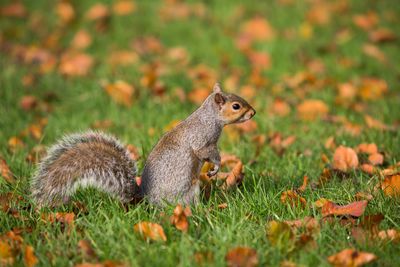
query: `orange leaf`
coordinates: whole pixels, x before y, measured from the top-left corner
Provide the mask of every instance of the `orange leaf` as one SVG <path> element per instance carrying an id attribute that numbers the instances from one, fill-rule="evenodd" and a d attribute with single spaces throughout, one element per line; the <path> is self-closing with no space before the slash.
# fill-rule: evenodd
<path id="1" fill-rule="evenodd" d="M 400 233 L 394 229 L 389 229 L 387 230 L 383 230 L 378 233 L 378 238 L 382 240 L 387 240 L 394 241 L 396 243 L 400 242 Z"/>
<path id="2" fill-rule="evenodd" d="M 239 161 L 232 170 L 229 174 L 225 181 L 225 183 L 220 187 L 224 190 L 228 190 L 233 186 L 237 184 L 241 180 L 243 176 L 242 169 L 243 164 Z"/>
<path id="3" fill-rule="evenodd" d="M 34 266 L 38 261 L 37 257 L 34 254 L 34 250 L 32 246 L 26 245 L 25 249 L 24 258 L 24 263 L 29 267 Z"/>
<path id="4" fill-rule="evenodd" d="M 90 55 L 82 53 L 68 52 L 67 52 L 62 55 L 61 60 L 59 67 L 59 69 L 60 73 L 69 76 L 83 76 L 88 74 L 93 64 L 93 59 Z"/>
<path id="5" fill-rule="evenodd" d="M 400 197 L 400 174 L 395 174 L 397 175 L 390 176 L 386 176 L 384 180 L 381 184 L 381 188 L 383 191 L 387 196 Z"/>
<path id="6" fill-rule="evenodd" d="M 378 60 L 379 62 L 384 63 L 387 61 L 386 55 L 376 46 L 371 44 L 365 44 L 362 46 L 362 50 L 365 54 Z"/>
<path id="7" fill-rule="evenodd" d="M 273 38 L 275 34 L 273 29 L 265 18 L 261 17 L 255 17 L 245 22 L 242 27 L 241 34 L 243 34 L 249 36 L 252 41 L 267 41 Z"/>
<path id="8" fill-rule="evenodd" d="M 247 53 L 247 56 L 253 68 L 260 71 L 268 69 L 271 67 L 271 59 L 269 55 L 265 52 L 259 51 L 251 51 Z"/>
<path id="9" fill-rule="evenodd" d="M 331 202 L 331 201 L 325 198 L 322 198 L 318 200 L 313 203 L 316 207 L 320 208 L 324 206 L 327 202 Z"/>
<path id="10" fill-rule="evenodd" d="M 27 111 L 35 109 L 38 105 L 38 99 L 36 97 L 27 95 L 28 96 L 23 96 L 20 101 L 19 106 L 21 109 Z"/>
<path id="11" fill-rule="evenodd" d="M 370 30 L 371 29 L 376 25 L 377 25 L 379 21 L 378 17 L 375 12 L 368 12 L 367 14 L 363 15 L 359 14 L 354 16 L 353 18 L 353 22 L 359 27 L 362 29 L 366 30 Z"/>
<path id="12" fill-rule="evenodd" d="M 375 167 L 371 164 L 370 164 L 367 163 L 363 164 L 360 166 L 361 170 L 362 170 L 367 173 L 369 174 L 373 174 L 376 173 L 376 167 Z"/>
<path id="13" fill-rule="evenodd" d="M 113 6 L 113 12 L 117 15 L 127 15 L 131 13 L 135 10 L 136 6 L 134 2 L 132 1 L 131 1 L 124 0 L 116 2 Z"/>
<path id="14" fill-rule="evenodd" d="M 189 93 L 188 96 L 189 100 L 190 100 L 193 102 L 198 105 L 201 105 L 208 96 L 210 92 L 210 90 L 206 88 L 197 88 Z"/>
<path id="15" fill-rule="evenodd" d="M 319 116 L 328 114 L 329 110 L 329 108 L 325 103 L 320 100 L 316 100 L 310 99 L 312 100 L 307 100 L 303 102 L 298 106 L 297 107 L 297 113 L 301 120 L 306 121 L 313 121 L 319 118 Z"/>
<path id="16" fill-rule="evenodd" d="M 290 106 L 285 101 L 280 99 L 276 99 L 273 103 L 272 107 L 271 108 L 271 112 L 274 114 L 276 114 L 282 117 L 286 116 L 286 115 L 290 114 L 291 110 Z"/>
<path id="17" fill-rule="evenodd" d="M 79 30 L 75 35 L 72 41 L 71 46 L 76 49 L 84 49 L 90 46 L 92 42 L 92 39 L 88 31 L 84 30 Z"/>
<path id="18" fill-rule="evenodd" d="M 357 200 L 361 200 L 365 199 L 368 200 L 372 200 L 372 195 L 368 194 L 369 193 L 360 192 L 358 193 L 353 197 Z"/>
<path id="19" fill-rule="evenodd" d="M 351 148 L 346 147 L 342 146 L 340 146 L 335 150 L 333 158 L 333 162 L 332 164 L 334 169 L 337 169 L 346 172 L 352 169 L 353 168 L 358 167 L 358 159 L 357 155 L 353 149 Z"/>
<path id="20" fill-rule="evenodd" d="M 258 256 L 256 251 L 250 248 L 244 247 L 239 246 L 234 248 L 227 252 L 225 258 L 228 267 L 236 267 L 243 266 L 250 267 L 258 265 Z"/>
<path id="21" fill-rule="evenodd" d="M 94 252 L 93 248 L 90 243 L 87 239 L 82 239 L 78 241 L 79 249 L 87 256 L 91 259 L 95 258 L 96 256 L 95 252 Z"/>
<path id="22" fill-rule="evenodd" d="M 382 154 L 378 153 L 374 153 L 374 154 L 369 155 L 368 160 L 369 160 L 371 164 L 375 165 L 379 165 L 383 164 L 384 158 Z"/>
<path id="23" fill-rule="evenodd" d="M 42 132 L 43 130 L 41 125 L 37 124 L 32 124 L 34 125 L 29 125 L 28 127 L 28 131 L 33 138 L 38 141 L 40 140 L 42 136 Z"/>
<path id="24" fill-rule="evenodd" d="M 318 233 L 320 229 L 320 226 L 318 222 L 315 218 L 309 217 L 305 217 L 305 218 L 297 220 L 291 221 L 285 221 L 283 222 L 287 224 L 292 228 L 293 232 L 297 232 L 302 229 L 303 229 L 307 230 L 305 231 L 311 234 Z"/>
<path id="25" fill-rule="evenodd" d="M 92 20 L 96 20 L 101 19 L 105 17 L 109 16 L 109 11 L 107 6 L 99 3 L 100 4 L 96 4 L 90 8 L 87 12 L 85 16 L 89 19 Z"/>
<path id="26" fill-rule="evenodd" d="M 75 12 L 73 7 L 70 2 L 66 2 L 62 1 L 64 2 L 58 2 L 57 6 L 56 7 L 56 12 L 57 14 L 63 22 L 68 22 L 72 20 L 75 16 Z"/>
<path id="27" fill-rule="evenodd" d="M 303 208 L 305 207 L 307 203 L 305 199 L 304 198 L 299 196 L 299 195 L 291 190 L 287 190 L 281 194 L 281 200 L 283 204 L 289 204 L 293 206 L 297 206 L 300 202 L 300 206 Z"/>
<path id="28" fill-rule="evenodd" d="M 357 147 L 355 151 L 358 153 L 361 152 L 369 154 L 373 154 L 378 152 L 378 149 L 375 143 L 369 143 L 371 144 L 363 143 Z"/>
<path id="29" fill-rule="evenodd" d="M 367 115 L 365 115 L 364 118 L 366 123 L 369 128 L 371 128 L 379 130 L 387 130 L 387 126 L 383 123 Z"/>
<path id="30" fill-rule="evenodd" d="M 308 178 L 308 176 L 304 176 L 303 181 L 303 183 L 301 187 L 297 189 L 298 192 L 302 192 L 306 189 Z"/>
<path id="31" fill-rule="evenodd" d="M 138 56 L 135 52 L 127 50 L 123 50 L 119 51 L 112 51 L 108 59 L 111 65 L 115 66 L 116 65 L 126 66 L 134 63 L 138 61 L 139 57 Z"/>
<path id="32" fill-rule="evenodd" d="M 72 211 L 71 213 L 56 213 L 55 218 L 56 216 L 56 220 L 70 226 L 72 226 L 74 225 L 74 221 L 75 215 Z"/>
<path id="33" fill-rule="evenodd" d="M 360 217 L 364 211 L 366 207 L 368 202 L 367 200 L 362 200 L 364 201 L 359 201 L 351 203 L 347 205 L 343 206 L 338 205 L 330 201 L 329 201 L 322 206 L 322 216 L 325 217 L 331 215 L 350 215 L 356 217 Z"/>
<path id="34" fill-rule="evenodd" d="M 26 8 L 22 3 L 18 2 L 10 2 L 9 4 L 2 6 L 0 6 L 0 16 L 9 17 L 24 17 L 26 14 Z"/>
<path id="35" fill-rule="evenodd" d="M 134 226 L 134 230 L 141 234 L 146 239 L 151 239 L 157 241 L 162 241 L 166 242 L 168 240 L 167 239 L 163 230 L 162 226 L 158 224 L 150 222 L 144 222 L 146 221 L 139 223 Z"/>
<path id="36" fill-rule="evenodd" d="M 11 137 L 8 142 L 9 150 L 13 153 L 20 149 L 22 149 L 25 145 L 21 139 L 17 137 Z"/>
<path id="37" fill-rule="evenodd" d="M 5 160 L 6 159 L 4 159 L 0 157 L 0 176 L 4 177 L 9 183 L 12 183 L 14 180 L 12 176 L 11 170 L 9 168 Z"/>
<path id="38" fill-rule="evenodd" d="M 6 238 L 0 238 L 0 265 L 11 265 L 14 263 L 15 259 L 12 252 L 12 248 Z"/>
<path id="39" fill-rule="evenodd" d="M 372 261 L 376 260 L 376 256 L 374 254 L 365 252 L 357 252 L 354 248 L 349 248 L 329 257 L 328 260 L 331 263 L 336 267 L 340 266 L 344 266 L 353 267 L 359 266 L 372 262 Z"/>
<path id="40" fill-rule="evenodd" d="M 184 232 L 187 232 L 189 227 L 189 224 L 186 215 L 182 206 L 178 204 L 174 210 L 174 212 L 172 216 L 170 218 L 170 222 L 171 224 L 176 226 L 176 228 Z"/>
<path id="41" fill-rule="evenodd" d="M 108 84 L 105 88 L 105 89 L 107 93 L 116 103 L 125 105 L 127 107 L 131 106 L 132 102 L 132 97 L 135 91 L 133 87 L 131 85 L 124 81 L 118 81 L 113 84 Z"/>
<path id="42" fill-rule="evenodd" d="M 381 28 L 370 32 L 369 35 L 370 40 L 373 42 L 378 43 L 394 41 L 396 40 L 396 36 L 395 35 L 391 30 L 385 28 Z"/>

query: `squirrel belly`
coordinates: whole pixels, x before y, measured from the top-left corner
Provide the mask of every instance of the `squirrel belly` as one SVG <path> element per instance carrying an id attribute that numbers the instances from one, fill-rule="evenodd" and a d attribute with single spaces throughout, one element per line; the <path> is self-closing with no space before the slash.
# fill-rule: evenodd
<path id="1" fill-rule="evenodd" d="M 58 201 L 63 200 L 74 193 L 77 188 L 91 186 L 116 196 L 125 202 L 139 193 L 135 178 L 136 176 L 136 167 L 129 157 L 129 153 L 120 143 L 117 139 L 100 132 L 90 131 L 82 134 L 73 134 L 65 137 L 58 143 L 50 148 L 46 157 L 40 163 L 31 183 L 32 197 L 39 204 L 54 204 Z"/>

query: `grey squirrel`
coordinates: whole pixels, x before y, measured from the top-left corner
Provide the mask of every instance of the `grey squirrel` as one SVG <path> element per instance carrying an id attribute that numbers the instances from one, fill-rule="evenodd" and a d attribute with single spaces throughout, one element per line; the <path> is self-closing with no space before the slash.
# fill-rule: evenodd
<path id="1" fill-rule="evenodd" d="M 187 118 L 161 137 L 149 155 L 145 164 L 140 186 L 138 187 L 135 179 L 137 172 L 135 164 L 129 159 L 129 153 L 118 140 L 103 133 L 90 131 L 82 134 L 71 134 L 49 149 L 46 157 L 40 162 L 31 184 L 33 199 L 40 205 L 47 204 L 51 205 L 60 200 L 66 202 L 71 194 L 79 187 L 93 186 L 118 197 L 123 201 L 128 201 L 134 197 L 146 197 L 147 201 L 156 205 L 162 205 L 166 201 L 172 203 L 176 201 L 182 205 L 189 205 L 197 203 L 200 192 L 200 171 L 205 161 L 212 162 L 214 166 L 207 175 L 212 176 L 218 172 L 221 164 L 221 159 L 217 144 L 223 128 L 226 124 L 240 123 L 252 118 L 256 112 L 245 100 L 236 95 L 222 92 L 220 85 L 216 83 L 211 93 L 200 107 Z"/>

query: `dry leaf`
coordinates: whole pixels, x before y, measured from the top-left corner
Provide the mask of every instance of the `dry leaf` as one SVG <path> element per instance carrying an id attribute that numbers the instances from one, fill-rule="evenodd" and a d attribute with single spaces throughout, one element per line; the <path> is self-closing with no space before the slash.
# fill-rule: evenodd
<path id="1" fill-rule="evenodd" d="M 383 164 L 384 158 L 382 154 L 378 153 L 375 153 L 368 156 L 368 158 L 369 162 L 374 165 L 379 165 Z"/>
<path id="2" fill-rule="evenodd" d="M 243 24 L 241 28 L 241 34 L 243 34 L 249 36 L 252 41 L 267 41 L 273 38 L 275 34 L 274 31 L 270 25 L 267 20 L 261 17 L 254 17 Z"/>
<path id="3" fill-rule="evenodd" d="M 291 241 L 294 239 L 294 235 L 292 231 L 290 226 L 287 223 L 283 222 L 272 221 L 268 223 L 269 228 L 270 227 L 269 231 L 268 238 L 272 245 L 277 245 L 280 243 L 284 245 L 289 241 Z"/>
<path id="4" fill-rule="evenodd" d="M 228 267 L 250 267 L 258 265 L 258 257 L 257 252 L 253 249 L 239 246 L 234 248 L 227 252 L 225 259 Z"/>
<path id="5" fill-rule="evenodd" d="M 172 216 L 170 218 L 170 222 L 171 224 L 176 226 L 176 228 L 184 232 L 187 232 L 189 227 L 189 224 L 185 213 L 184 210 L 181 205 L 178 204 L 174 210 L 174 212 Z"/>
<path id="6" fill-rule="evenodd" d="M 388 92 L 388 86 L 386 81 L 378 78 L 372 77 L 363 77 L 361 80 L 360 88 L 358 90 L 358 94 L 362 99 L 367 100 L 373 101 L 378 99 Z"/>
<path id="7" fill-rule="evenodd" d="M 372 200 L 372 195 L 367 193 L 361 192 L 357 193 L 354 197 L 354 199 L 358 200 L 362 200 L 364 199 L 368 200 Z"/>
<path id="8" fill-rule="evenodd" d="M 329 110 L 329 108 L 325 103 L 320 100 L 306 100 L 297 107 L 297 113 L 301 120 L 306 121 L 313 121 L 317 119 L 322 115 L 324 115 L 328 114 Z"/>
<path id="9" fill-rule="evenodd" d="M 366 123 L 369 128 L 371 128 L 383 131 L 386 130 L 387 130 L 387 126 L 383 123 L 367 115 L 365 115 L 364 118 Z"/>
<path id="10" fill-rule="evenodd" d="M 79 30 L 75 35 L 71 43 L 71 46 L 76 49 L 84 49 L 90 46 L 92 42 L 92 39 L 88 31 L 84 30 Z"/>
<path id="11" fill-rule="evenodd" d="M 386 56 L 377 46 L 370 44 L 364 44 L 362 47 L 362 51 L 367 55 L 376 59 L 380 62 L 383 63 L 387 62 L 387 60 Z"/>
<path id="12" fill-rule="evenodd" d="M 298 206 L 300 203 L 300 207 L 304 208 L 305 207 L 307 203 L 305 199 L 304 198 L 299 196 L 299 195 L 291 190 L 286 190 L 288 191 L 284 191 L 281 195 L 281 200 L 283 204 L 289 204 L 293 206 Z"/>
<path id="13" fill-rule="evenodd" d="M 366 30 L 370 30 L 371 29 L 378 24 L 379 20 L 376 13 L 371 11 L 364 15 L 360 14 L 356 15 L 353 17 L 353 21 L 356 25 L 362 29 Z"/>
<path id="14" fill-rule="evenodd" d="M 116 2 L 113 6 L 113 10 L 114 14 L 119 15 L 127 15 L 131 13 L 135 10 L 136 6 L 134 2 L 132 1 L 124 0 Z"/>
<path id="15" fill-rule="evenodd" d="M 375 143 L 369 143 L 371 144 L 363 143 L 361 144 L 354 150 L 358 153 L 363 152 L 361 153 L 374 154 L 378 152 L 378 149 Z"/>
<path id="16" fill-rule="evenodd" d="M 391 30 L 385 28 L 382 28 L 369 32 L 369 38 L 372 42 L 379 43 L 395 41 L 396 40 L 396 36 L 395 35 Z"/>
<path id="17" fill-rule="evenodd" d="M 367 205 L 368 201 L 366 200 L 361 200 L 363 201 L 359 201 L 348 204 L 344 206 L 341 206 L 329 201 L 322 206 L 322 216 L 325 217 L 331 215 L 350 215 L 354 217 L 360 217 L 364 211 Z"/>
<path id="18" fill-rule="evenodd" d="M 75 16 L 75 12 L 73 7 L 70 2 L 61 1 L 63 2 L 58 2 L 56 8 L 56 12 L 60 18 L 64 23 L 69 22 L 73 20 Z"/>
<path id="19" fill-rule="evenodd" d="M 162 241 L 166 242 L 168 240 L 167 239 L 163 230 L 162 226 L 158 224 L 150 222 L 144 222 L 146 221 L 137 224 L 133 227 L 135 231 L 139 233 L 146 239 L 151 239 L 157 241 Z"/>
<path id="20" fill-rule="evenodd" d="M 69 52 L 65 52 L 61 57 L 61 61 L 59 67 L 59 69 L 60 73 L 69 76 L 83 76 L 88 74 L 93 64 L 93 59 L 90 55 L 82 53 Z"/>
<path id="21" fill-rule="evenodd" d="M 306 233 L 311 234 L 315 234 L 319 232 L 320 230 L 320 226 L 318 222 L 315 218 L 309 217 L 305 217 L 305 218 L 297 220 L 291 221 L 284 221 L 284 223 L 288 224 L 291 228 L 294 233 L 296 233 L 300 231 L 301 230 L 305 230 Z"/>
<path id="22" fill-rule="evenodd" d="M 371 174 L 375 174 L 377 170 L 376 167 L 375 167 L 371 164 L 365 163 L 360 166 L 361 170 L 362 170 L 367 173 L 373 175 Z"/>
<path id="23" fill-rule="evenodd" d="M 222 184 L 221 188 L 224 190 L 228 190 L 238 183 L 240 183 L 243 178 L 242 167 L 243 165 L 241 161 L 239 161 L 232 170 L 227 177 L 224 184 Z"/>
<path id="24" fill-rule="evenodd" d="M 10 4 L 0 6 L 0 16 L 9 17 L 24 17 L 26 14 L 26 8 L 21 2 L 17 1 L 13 1 L 13 2 L 8 3 Z"/>
<path id="25" fill-rule="evenodd" d="M 198 88 L 194 90 L 190 92 L 189 92 L 188 96 L 189 100 L 193 102 L 197 105 L 200 106 L 208 96 L 210 94 L 210 90 L 206 88 Z"/>
<path id="26" fill-rule="evenodd" d="M 96 20 L 104 18 L 108 16 L 109 16 L 109 11 L 107 6 L 103 4 L 98 3 L 91 7 L 87 12 L 85 16 L 89 19 L 92 20 Z"/>
<path id="27" fill-rule="evenodd" d="M 43 127 L 41 125 L 37 124 L 32 124 L 34 125 L 29 125 L 27 129 L 29 133 L 35 140 L 39 141 L 42 137 Z"/>
<path id="28" fill-rule="evenodd" d="M 28 96 L 23 96 L 20 101 L 19 106 L 22 110 L 27 111 L 29 111 L 35 109 L 38 105 L 39 101 L 38 100 L 35 96 L 31 96 L 27 95 Z"/>
<path id="29" fill-rule="evenodd" d="M 324 206 L 327 202 L 331 202 L 331 201 L 325 198 L 322 198 L 318 200 L 313 203 L 316 207 L 320 208 Z"/>
<path id="30" fill-rule="evenodd" d="M 114 51 L 110 54 L 109 59 L 110 64 L 114 66 L 117 65 L 126 66 L 137 62 L 139 58 L 137 54 L 135 52 L 127 50 L 122 50 L 120 51 Z"/>
<path id="31" fill-rule="evenodd" d="M 11 171 L 8 166 L 5 160 L 6 159 L 4 159 L 0 157 L 0 177 L 2 177 L 10 183 L 14 182 L 14 179 L 12 175 Z"/>
<path id="32" fill-rule="evenodd" d="M 34 250 L 32 246 L 26 245 L 25 249 L 24 258 L 24 263 L 29 267 L 36 265 L 37 261 L 38 263 L 38 259 L 34 254 Z"/>
<path id="33" fill-rule="evenodd" d="M 72 211 L 71 213 L 57 213 L 56 212 L 55 217 L 57 221 L 65 224 L 70 226 L 74 226 L 74 221 L 75 215 Z"/>
<path id="34" fill-rule="evenodd" d="M 400 233 L 394 229 L 389 229 L 387 230 L 383 230 L 378 233 L 378 238 L 381 240 L 388 240 L 392 241 L 396 243 L 399 243 L 400 241 Z"/>
<path id="35" fill-rule="evenodd" d="M 385 177 L 384 181 L 381 182 L 380 187 L 387 196 L 396 197 L 396 198 L 400 197 L 400 174 L 396 174 L 396 175 L 389 176 L 385 176 Z M 379 186 L 379 185 L 380 184 L 376 185 Z"/>
<path id="36" fill-rule="evenodd" d="M 280 99 L 276 99 L 273 103 L 272 107 L 271 108 L 271 112 L 274 114 L 276 114 L 282 117 L 287 116 L 289 113 L 290 115 L 291 110 L 290 106 L 284 101 Z"/>
<path id="37" fill-rule="evenodd" d="M 132 102 L 132 97 L 135 91 L 133 87 L 129 84 L 127 82 L 119 80 L 112 84 L 108 84 L 105 88 L 105 89 L 107 93 L 116 103 L 125 105 L 127 107 L 131 106 Z"/>
<path id="38" fill-rule="evenodd" d="M 194 255 L 194 259 L 198 265 L 202 266 L 206 264 L 209 265 L 213 265 L 214 261 L 213 259 L 213 255 L 212 253 L 208 251 L 203 251 L 205 252 L 198 252 Z"/>
<path id="39" fill-rule="evenodd" d="M 354 249 L 353 248 L 349 248 L 340 252 L 329 257 L 328 260 L 331 263 L 336 267 L 343 266 L 354 267 L 363 265 L 371 262 L 375 260 L 376 260 L 376 256 L 374 254 L 365 252 L 358 252 Z"/>
<path id="40" fill-rule="evenodd" d="M 14 153 L 18 150 L 22 149 L 25 145 L 21 139 L 17 137 L 11 137 L 8 142 L 8 145 L 10 152 Z"/>
<path id="41" fill-rule="evenodd" d="M 78 241 L 79 249 L 83 253 L 90 259 L 92 259 L 96 257 L 96 255 L 93 249 L 93 248 L 90 243 L 87 239 L 82 239 Z"/>
<path id="42" fill-rule="evenodd" d="M 350 171 L 352 169 L 358 167 L 358 163 L 359 164 L 357 155 L 353 149 L 351 148 L 346 147 L 342 146 L 340 146 L 335 150 L 333 158 L 333 162 L 332 164 L 334 169 L 340 170 L 344 172 Z"/>
<path id="43" fill-rule="evenodd" d="M 308 176 L 304 176 L 303 181 L 303 183 L 301 187 L 296 190 L 296 191 L 301 193 L 306 189 L 308 178 Z"/>

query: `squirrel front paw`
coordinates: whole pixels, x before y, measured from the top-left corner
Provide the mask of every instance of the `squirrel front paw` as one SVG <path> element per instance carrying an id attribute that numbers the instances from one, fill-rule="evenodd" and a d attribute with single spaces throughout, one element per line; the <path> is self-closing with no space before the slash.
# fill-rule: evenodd
<path id="1" fill-rule="evenodd" d="M 208 177 L 212 177 L 212 176 L 216 175 L 219 170 L 219 166 L 215 166 L 214 164 L 214 166 L 207 174 Z"/>

